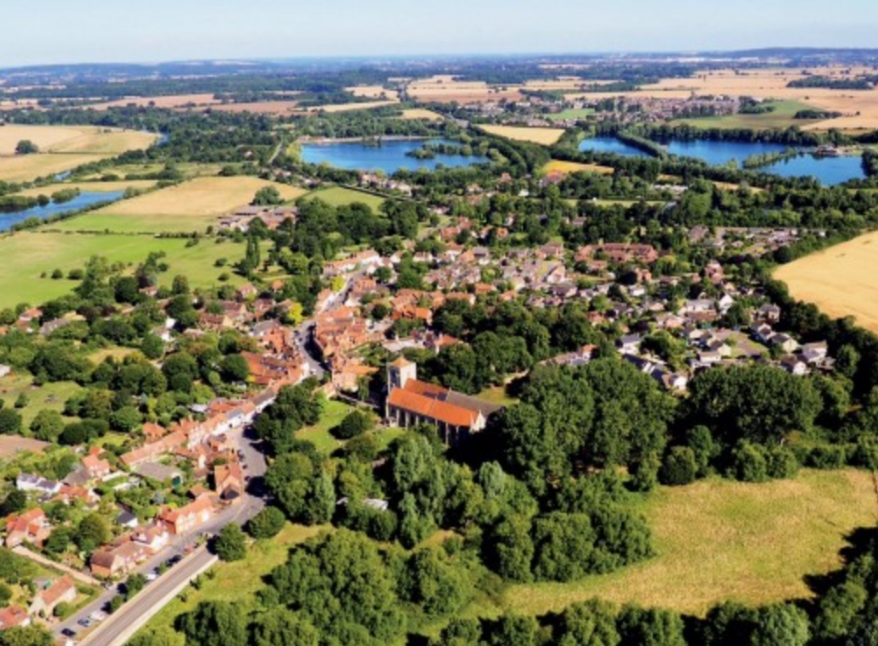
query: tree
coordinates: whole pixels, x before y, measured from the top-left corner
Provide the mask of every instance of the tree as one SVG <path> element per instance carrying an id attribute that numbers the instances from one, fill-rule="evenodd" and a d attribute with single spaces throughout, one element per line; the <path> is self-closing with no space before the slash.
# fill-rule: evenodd
<path id="1" fill-rule="evenodd" d="M 558 641 L 559 646 L 617 646 L 620 642 L 620 637 L 617 631 L 614 611 L 611 605 L 604 601 L 593 599 L 588 601 L 571 605 L 563 613 L 561 619 L 563 637 Z"/>
<path id="2" fill-rule="evenodd" d="M 320 634 L 313 625 L 285 608 L 274 608 L 259 616 L 253 626 L 253 633 L 255 646 L 317 646 L 320 642 Z"/>
<path id="3" fill-rule="evenodd" d="M 373 424 L 371 416 L 359 410 L 354 410 L 345 417 L 337 427 L 333 430 L 333 434 L 340 439 L 348 440 L 361 435 L 371 429 Z"/>
<path id="4" fill-rule="evenodd" d="M 283 203 L 283 199 L 278 189 L 274 186 L 265 186 L 257 191 L 251 203 L 254 206 L 268 206 L 279 205 Z"/>
<path id="5" fill-rule="evenodd" d="M 109 525 L 105 518 L 95 512 L 84 517 L 79 523 L 74 539 L 81 550 L 88 552 L 106 543 L 110 540 L 111 536 Z"/>
<path id="6" fill-rule="evenodd" d="M 153 360 L 161 358 L 164 352 L 164 343 L 161 338 L 156 335 L 151 333 L 146 333 L 143 338 L 140 348 L 146 358 Z"/>
<path id="7" fill-rule="evenodd" d="M 689 446 L 678 446 L 672 447 L 665 457 L 660 473 L 660 478 L 663 484 L 670 485 L 685 485 L 694 481 L 698 472 L 698 466 L 694 452 Z"/>
<path id="8" fill-rule="evenodd" d="M 187 644 L 194 646 L 249 646 L 249 640 L 246 615 L 241 605 L 237 603 L 217 601 L 213 602 L 201 602 L 194 611 L 185 614 L 178 618 L 176 628 L 186 636 Z"/>
<path id="9" fill-rule="evenodd" d="M 39 147 L 35 143 L 30 140 L 20 140 L 17 144 L 14 152 L 18 155 L 24 155 L 35 154 L 39 152 Z"/>
<path id="10" fill-rule="evenodd" d="M 791 604 L 787 603 L 768 606 L 758 609 L 755 627 L 750 642 L 751 646 L 803 646 L 809 641 L 809 623 L 807 614 L 801 609 Z"/>
<path id="11" fill-rule="evenodd" d="M 64 420 L 62 416 L 58 411 L 47 409 L 42 409 L 37 414 L 31 423 L 30 428 L 31 431 L 37 439 L 48 442 L 55 443 L 62 432 L 64 428 Z"/>
<path id="12" fill-rule="evenodd" d="M 21 430 L 22 422 L 22 418 L 20 414 L 13 409 L 9 408 L 0 409 L 0 434 L 13 434 L 17 433 Z"/>
<path id="13" fill-rule="evenodd" d="M 0 643 L 3 646 L 54 646 L 55 642 L 54 635 L 40 625 L 31 625 L 26 627 L 13 627 L 3 631 L 0 635 Z"/>
<path id="14" fill-rule="evenodd" d="M 644 609 L 634 606 L 625 606 L 619 616 L 617 622 L 622 644 L 626 646 L 687 646 L 683 635 L 684 625 L 680 615 L 670 611 L 655 609 Z"/>
<path id="15" fill-rule="evenodd" d="M 238 524 L 232 523 L 223 528 L 215 540 L 214 548 L 217 555 L 222 561 L 230 562 L 242 560 L 246 557 L 246 537 Z"/>
<path id="16" fill-rule="evenodd" d="M 4 583 L 0 582 L 0 606 L 7 606 L 12 597 L 12 590 Z"/>
<path id="17" fill-rule="evenodd" d="M 228 382 L 246 382 L 250 375 L 249 366 L 245 358 L 240 354 L 230 354 L 222 359 L 220 364 L 221 374 L 224 380 Z"/>
<path id="18" fill-rule="evenodd" d="M 286 522 L 286 518 L 281 510 L 274 506 L 270 506 L 263 509 L 248 522 L 248 531 L 254 539 L 265 539 L 272 538 L 278 534 L 283 528 Z"/>
<path id="19" fill-rule="evenodd" d="M 23 491 L 16 489 L 12 489 L 0 505 L 0 517 L 4 517 L 10 514 L 22 511 L 25 507 L 27 503 L 27 496 Z"/>

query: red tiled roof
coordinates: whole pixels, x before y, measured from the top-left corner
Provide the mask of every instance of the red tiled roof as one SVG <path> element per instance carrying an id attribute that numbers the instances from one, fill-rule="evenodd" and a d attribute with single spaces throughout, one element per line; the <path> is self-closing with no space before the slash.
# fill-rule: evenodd
<path id="1" fill-rule="evenodd" d="M 420 416 L 454 426 L 465 427 L 471 427 L 476 423 L 477 413 L 439 400 L 428 397 L 406 389 L 394 389 L 391 393 L 388 400 L 389 405 L 415 414 Z"/>

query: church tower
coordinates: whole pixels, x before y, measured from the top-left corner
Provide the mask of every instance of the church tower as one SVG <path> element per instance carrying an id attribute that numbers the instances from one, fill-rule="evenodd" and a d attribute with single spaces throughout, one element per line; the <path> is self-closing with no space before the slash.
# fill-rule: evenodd
<path id="1" fill-rule="evenodd" d="M 407 380 L 417 380 L 417 364 L 408 360 L 401 356 L 396 360 L 388 364 L 387 369 L 387 380 L 388 394 L 398 388 L 404 388 Z"/>

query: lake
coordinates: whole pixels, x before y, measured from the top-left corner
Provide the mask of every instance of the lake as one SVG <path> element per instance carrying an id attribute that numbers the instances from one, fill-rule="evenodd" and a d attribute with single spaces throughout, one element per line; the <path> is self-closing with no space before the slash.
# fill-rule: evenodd
<path id="1" fill-rule="evenodd" d="M 79 210 L 103 202 L 109 203 L 119 199 L 124 195 L 124 191 L 115 191 L 111 192 L 83 192 L 75 198 L 62 204 L 51 203 L 45 206 L 38 206 L 22 211 L 11 213 L 0 213 L 0 231 L 7 231 L 14 225 L 33 217 L 44 220 L 50 217 Z"/>
<path id="2" fill-rule="evenodd" d="M 849 180 L 865 178 L 860 156 L 830 157 L 818 157 L 808 154 L 803 154 L 795 158 L 779 161 L 756 170 L 788 178 L 812 176 L 826 186 L 834 186 Z M 669 153 L 680 156 L 697 158 L 713 165 L 723 165 L 733 160 L 737 161 L 739 169 L 748 156 L 784 152 L 788 147 L 782 144 L 758 142 L 741 142 L 702 140 L 684 141 L 673 140 L 664 144 Z M 638 157 L 648 157 L 646 153 L 613 137 L 598 137 L 583 140 L 579 147 L 579 151 L 590 151 Z"/>
<path id="3" fill-rule="evenodd" d="M 467 166 L 487 161 L 486 157 L 478 156 L 466 157 L 462 156 L 437 154 L 434 159 L 418 159 L 406 155 L 406 153 L 422 148 L 427 140 L 394 140 L 384 142 L 379 146 L 373 146 L 358 142 L 353 142 L 322 144 L 302 144 L 301 149 L 302 160 L 307 163 L 316 164 L 326 163 L 334 167 L 349 170 L 375 171 L 380 170 L 390 175 L 401 169 L 412 171 L 422 169 L 433 170 L 440 164 L 446 167 L 456 167 Z M 431 143 L 456 143 L 451 141 L 431 140 Z"/>

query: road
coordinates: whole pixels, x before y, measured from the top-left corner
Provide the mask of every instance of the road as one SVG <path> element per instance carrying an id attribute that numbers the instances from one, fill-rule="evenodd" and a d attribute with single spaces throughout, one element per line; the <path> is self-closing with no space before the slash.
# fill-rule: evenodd
<path id="1" fill-rule="evenodd" d="M 258 442 L 251 437 L 247 431 L 238 431 L 231 437 L 242 452 L 242 466 L 247 482 L 247 490 L 243 501 L 221 512 L 195 531 L 174 538 L 171 546 L 137 567 L 134 572 L 146 574 L 176 556 L 184 557 L 180 563 L 172 567 L 117 611 L 104 629 L 97 629 L 80 642 L 84 646 L 122 646 L 114 641 L 131 625 L 148 613 L 156 611 L 165 603 L 164 599 L 185 580 L 205 566 L 206 560 L 213 557 L 207 550 L 196 551 L 187 556 L 199 537 L 214 535 L 231 522 L 243 525 L 265 507 L 264 497 L 265 493 L 263 480 L 267 467 L 264 454 L 259 449 Z M 61 636 L 63 630 L 71 630 L 78 633 L 83 628 L 77 623 L 97 610 L 105 610 L 111 599 L 119 594 L 118 586 L 112 586 L 93 602 L 60 624 L 53 628 L 54 635 Z"/>

